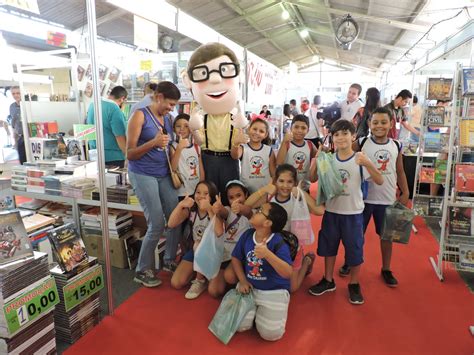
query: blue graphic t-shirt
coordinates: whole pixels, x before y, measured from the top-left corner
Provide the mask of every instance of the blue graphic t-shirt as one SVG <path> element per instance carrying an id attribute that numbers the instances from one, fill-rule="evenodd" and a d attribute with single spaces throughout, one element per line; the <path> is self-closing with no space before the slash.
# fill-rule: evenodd
<path id="1" fill-rule="evenodd" d="M 249 229 L 243 233 L 233 251 L 232 256 L 238 259 L 242 262 L 247 280 L 255 289 L 264 290 L 274 290 L 283 289 L 290 290 L 290 280 L 284 278 L 279 275 L 266 259 L 260 259 L 255 256 L 254 251 L 256 243 L 255 240 L 255 229 Z M 290 256 L 290 250 L 287 244 L 283 240 L 280 234 L 276 233 L 271 235 L 267 242 L 267 248 L 271 251 L 278 257 L 290 265 L 293 263 Z"/>

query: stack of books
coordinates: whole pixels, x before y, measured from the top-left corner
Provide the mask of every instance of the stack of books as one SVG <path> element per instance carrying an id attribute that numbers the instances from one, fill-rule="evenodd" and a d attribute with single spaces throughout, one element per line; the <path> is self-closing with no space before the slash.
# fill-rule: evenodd
<path id="1" fill-rule="evenodd" d="M 54 170 L 50 169 L 30 168 L 27 171 L 27 187 L 26 191 L 30 192 L 39 193 L 45 193 L 45 183 L 42 177 L 53 174 Z"/>
<path id="2" fill-rule="evenodd" d="M 62 181 L 66 180 L 68 177 L 63 176 L 59 175 L 60 176 L 53 175 L 49 175 L 42 178 L 45 184 L 45 193 L 51 195 L 61 196 L 62 194 Z"/>
<path id="3" fill-rule="evenodd" d="M 116 203 L 127 204 L 129 203 L 129 198 L 133 193 L 133 188 L 129 185 L 116 185 L 107 188 L 107 201 Z M 100 200 L 100 194 L 97 190 L 92 193 L 92 199 L 96 200 Z"/>
<path id="4" fill-rule="evenodd" d="M 97 162 L 82 161 L 69 159 L 68 164 L 63 166 L 55 168 L 55 174 L 60 175 L 65 175 L 71 177 L 91 177 L 97 175 Z"/>
<path id="5" fill-rule="evenodd" d="M 80 198 L 90 199 L 92 191 L 96 188 L 96 180 L 89 178 L 73 178 L 62 181 L 62 195 L 67 197 Z"/>
<path id="6" fill-rule="evenodd" d="M 50 271 L 56 282 L 58 289 L 60 302 L 56 307 L 54 314 L 55 323 L 57 338 L 62 341 L 73 343 L 83 336 L 99 323 L 100 305 L 99 294 L 104 285 L 101 266 L 97 262 L 97 258 L 89 257 L 87 262 L 70 272 L 65 272 L 58 266 Z"/>
<path id="7" fill-rule="evenodd" d="M 37 251 L 43 252 L 48 254 L 48 260 L 51 264 L 53 262 L 52 255 L 52 251 L 50 243 L 48 239 L 48 235 L 49 231 L 53 229 L 57 223 L 55 218 L 46 216 L 39 214 L 34 214 L 34 215 L 23 218 L 23 222 L 25 226 L 27 233 L 31 243 L 34 250 Z"/>
<path id="8" fill-rule="evenodd" d="M 108 222 L 109 234 L 111 238 L 120 238 L 133 228 L 132 214 L 128 211 L 113 209 L 108 209 Z M 81 218 L 82 232 L 86 234 L 98 235 L 102 235 L 101 224 L 101 216 L 99 207 L 93 207 L 81 214 Z"/>
<path id="9" fill-rule="evenodd" d="M 16 166 L 12 167 L 11 182 L 12 189 L 22 191 L 26 191 L 27 189 L 27 182 L 28 184 L 27 175 L 27 168 L 26 166 L 18 165 L 20 166 Z"/>

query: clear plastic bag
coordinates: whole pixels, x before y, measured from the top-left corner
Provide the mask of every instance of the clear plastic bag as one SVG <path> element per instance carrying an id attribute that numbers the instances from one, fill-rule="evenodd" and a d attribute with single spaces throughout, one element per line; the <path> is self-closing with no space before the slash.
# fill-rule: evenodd
<path id="1" fill-rule="evenodd" d="M 255 304 L 252 293 L 246 294 L 240 294 L 235 288 L 228 291 L 224 297 L 217 311 L 208 327 L 208 328 L 219 340 L 225 344 L 229 342 L 239 327 L 246 314 L 255 307 Z"/>
<path id="2" fill-rule="evenodd" d="M 412 223 L 414 216 L 414 211 L 408 208 L 399 202 L 397 201 L 392 205 L 386 208 L 384 221 L 383 223 L 381 239 L 404 244 L 408 244 L 412 228 Z"/>
<path id="3" fill-rule="evenodd" d="M 339 195 L 343 192 L 343 185 L 341 177 L 339 172 L 336 168 L 334 162 L 334 157 L 332 153 L 327 153 L 323 151 L 319 153 L 317 160 L 318 186 L 317 204 L 320 205 L 333 198 Z"/>
<path id="4" fill-rule="evenodd" d="M 309 245 L 313 243 L 314 237 L 311 225 L 310 213 L 307 205 L 303 191 L 299 188 L 297 189 L 298 193 L 297 196 L 294 200 L 292 215 L 287 217 L 291 218 L 291 232 L 296 235 L 300 244 L 305 245 Z"/>
<path id="5" fill-rule="evenodd" d="M 214 231 L 215 221 L 216 217 L 213 217 L 204 232 L 201 240 L 194 253 L 194 261 L 193 266 L 195 271 L 201 273 L 209 280 L 213 278 L 218 274 L 223 257 L 224 249 L 224 242 L 223 238 L 217 238 Z"/>

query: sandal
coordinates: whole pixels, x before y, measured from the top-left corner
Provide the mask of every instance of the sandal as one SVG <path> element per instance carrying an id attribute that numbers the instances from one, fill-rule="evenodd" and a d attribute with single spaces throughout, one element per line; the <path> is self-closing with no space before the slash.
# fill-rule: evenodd
<path id="1" fill-rule="evenodd" d="M 305 258 L 309 258 L 311 261 L 305 274 L 305 276 L 307 276 L 312 273 L 314 263 L 316 256 L 314 252 L 308 252 L 303 258 L 303 262 Z"/>

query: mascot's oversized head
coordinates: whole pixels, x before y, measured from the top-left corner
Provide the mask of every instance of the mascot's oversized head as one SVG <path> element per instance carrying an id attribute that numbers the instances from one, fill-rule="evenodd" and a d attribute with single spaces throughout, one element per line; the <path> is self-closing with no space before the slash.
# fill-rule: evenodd
<path id="1" fill-rule="evenodd" d="M 239 99 L 239 77 L 240 67 L 239 62 L 234 52 L 224 45 L 220 43 L 209 43 L 200 46 L 192 55 L 189 61 L 187 70 L 183 77 L 184 84 L 191 90 L 195 100 L 202 108 L 206 113 L 214 115 L 226 114 L 232 111 L 236 106 Z"/>

